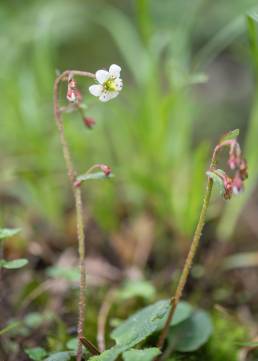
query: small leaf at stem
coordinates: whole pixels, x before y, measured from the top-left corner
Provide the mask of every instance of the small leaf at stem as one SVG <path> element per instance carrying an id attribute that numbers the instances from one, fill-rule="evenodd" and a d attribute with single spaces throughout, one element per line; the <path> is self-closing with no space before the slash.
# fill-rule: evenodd
<path id="1" fill-rule="evenodd" d="M 76 181 L 80 182 L 90 180 L 91 180 L 105 179 L 110 178 L 115 176 L 112 174 L 106 175 L 102 172 L 96 172 L 94 173 L 86 174 L 78 176 L 76 179 Z"/>
<path id="2" fill-rule="evenodd" d="M 235 130 L 230 131 L 224 134 L 220 140 L 219 144 L 221 144 L 225 142 L 226 141 L 232 140 L 236 139 L 240 132 L 239 133 L 239 129 L 235 129 Z"/>
<path id="3" fill-rule="evenodd" d="M 223 180 L 221 176 L 225 176 L 225 172 L 219 169 L 217 169 L 216 172 L 211 170 L 206 172 L 207 175 L 213 180 L 214 184 L 216 184 L 218 186 L 220 194 L 223 195 L 224 195 L 225 189 Z"/>

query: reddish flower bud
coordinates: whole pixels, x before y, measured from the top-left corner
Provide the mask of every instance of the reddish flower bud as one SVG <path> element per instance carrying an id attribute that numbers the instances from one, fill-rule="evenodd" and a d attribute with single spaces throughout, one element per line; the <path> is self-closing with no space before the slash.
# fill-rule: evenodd
<path id="1" fill-rule="evenodd" d="M 230 199 L 232 195 L 232 189 L 233 191 L 232 184 L 232 179 L 226 175 L 223 178 L 225 192 L 224 193 L 224 198 L 226 199 Z"/>
<path id="2" fill-rule="evenodd" d="M 239 145 L 235 140 L 231 142 L 229 154 L 229 158 L 228 162 L 230 169 L 234 170 L 239 167 L 241 160 L 241 150 Z"/>
<path id="3" fill-rule="evenodd" d="M 85 117 L 84 116 L 83 121 L 86 127 L 90 129 L 94 127 L 96 123 L 94 119 L 90 117 Z"/>
<path id="4" fill-rule="evenodd" d="M 238 194 L 244 190 L 244 186 L 243 181 L 241 178 L 240 174 L 238 173 L 237 173 L 234 178 L 232 184 L 233 193 L 237 195 Z"/>
<path id="5" fill-rule="evenodd" d="M 77 179 L 76 181 L 75 179 L 74 186 L 74 187 L 79 188 L 77 187 L 81 187 L 80 186 L 82 182 L 82 181 Z"/>
<path id="6" fill-rule="evenodd" d="M 248 178 L 248 172 L 247 161 L 245 159 L 241 159 L 241 161 L 239 167 L 239 174 L 241 179 L 244 180 Z"/>
<path id="7" fill-rule="evenodd" d="M 80 92 L 77 88 L 76 81 L 74 79 L 70 79 L 69 81 L 68 79 L 68 85 L 66 97 L 67 97 L 68 101 L 75 103 L 80 103 L 82 99 L 81 93 Z"/>
<path id="8" fill-rule="evenodd" d="M 102 164 L 100 164 L 99 167 L 103 172 L 105 175 L 105 176 L 109 176 L 111 173 L 111 168 L 109 166 Z"/>

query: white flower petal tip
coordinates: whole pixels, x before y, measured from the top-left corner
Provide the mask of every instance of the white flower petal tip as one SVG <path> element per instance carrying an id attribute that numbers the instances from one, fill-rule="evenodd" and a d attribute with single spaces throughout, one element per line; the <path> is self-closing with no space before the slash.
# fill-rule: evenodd
<path id="1" fill-rule="evenodd" d="M 121 67 L 115 64 L 112 64 L 109 69 L 109 74 L 112 76 L 118 78 L 116 77 L 120 77 Z"/>
<path id="2" fill-rule="evenodd" d="M 99 84 L 95 84 L 97 85 L 91 85 L 89 88 L 90 93 L 95 96 L 98 97 L 102 94 L 103 90 L 103 86 Z"/>
<path id="3" fill-rule="evenodd" d="M 97 80 L 100 84 L 102 84 L 106 81 L 108 80 L 109 76 L 109 72 L 105 70 L 98 70 L 95 75 Z"/>
<path id="4" fill-rule="evenodd" d="M 103 70 L 98 70 L 95 75 L 96 75 L 96 79 L 99 84 L 91 85 L 89 88 L 90 93 L 95 96 L 99 97 L 99 101 L 106 102 L 118 96 L 119 92 L 122 90 L 123 86 L 123 82 L 121 78 L 120 77 L 121 67 L 115 64 L 113 64 L 109 67 L 109 71 Z"/>

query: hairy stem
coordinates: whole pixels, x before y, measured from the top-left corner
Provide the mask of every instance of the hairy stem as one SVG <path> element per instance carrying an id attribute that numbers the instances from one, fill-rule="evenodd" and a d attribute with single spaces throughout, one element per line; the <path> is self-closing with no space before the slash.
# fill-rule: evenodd
<path id="1" fill-rule="evenodd" d="M 54 84 L 54 112 L 56 124 L 59 132 L 61 147 L 62 145 L 63 154 L 66 165 L 67 173 L 69 179 L 71 183 L 75 201 L 76 213 L 77 226 L 78 248 L 79 256 L 80 278 L 79 308 L 78 326 L 77 330 L 78 338 L 77 361 L 81 361 L 82 355 L 82 346 L 80 341 L 79 343 L 80 338 L 83 337 L 83 328 L 85 317 L 85 306 L 86 274 L 84 261 L 85 259 L 85 239 L 83 223 L 83 217 L 82 196 L 80 188 L 73 185 L 76 179 L 76 174 L 71 155 L 68 144 L 65 137 L 62 115 L 59 106 L 58 93 L 60 81 L 67 80 L 70 75 L 77 75 L 86 77 L 95 78 L 94 74 L 87 72 L 72 70 L 67 70 L 57 77 Z"/>
<path id="2" fill-rule="evenodd" d="M 193 238 L 181 275 L 176 289 L 175 294 L 170 301 L 170 309 L 164 326 L 161 332 L 157 345 L 161 349 L 162 349 L 166 338 L 168 334 L 170 326 L 178 304 L 182 296 L 187 280 L 189 276 L 195 255 L 197 251 L 202 233 L 203 228 L 205 223 L 207 211 L 213 186 L 213 180 L 210 178 L 208 178 L 205 195 L 204 196 L 203 203 L 199 219 Z M 215 165 L 215 161 L 216 151 L 215 149 L 211 162 L 210 166 L 211 170 Z"/>

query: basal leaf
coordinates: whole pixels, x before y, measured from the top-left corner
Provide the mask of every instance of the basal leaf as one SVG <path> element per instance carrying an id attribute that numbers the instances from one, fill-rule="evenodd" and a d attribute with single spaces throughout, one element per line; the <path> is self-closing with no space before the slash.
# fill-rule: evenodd
<path id="1" fill-rule="evenodd" d="M 206 312 L 201 310 L 196 310 L 192 315 L 192 316 L 183 322 L 171 328 L 169 335 L 169 341 L 172 345 L 174 350 L 185 352 L 189 352 L 197 350 L 200 347 L 207 342 L 209 338 L 212 333 L 212 324 L 210 316 Z"/>
<path id="2" fill-rule="evenodd" d="M 154 304 L 146 307 L 140 310 L 131 316 L 117 328 L 112 332 L 111 336 L 119 345 L 133 343 L 131 347 L 132 347 L 143 340 L 154 332 L 161 327 L 163 323 L 169 308 L 169 300 L 162 300 Z"/>
<path id="3" fill-rule="evenodd" d="M 154 348 L 150 348 L 141 350 L 134 349 L 127 351 L 123 353 L 123 357 L 124 361 L 151 361 L 157 356 L 161 353 L 160 352 L 159 348 L 158 348 L 152 347 Z"/>
<path id="4" fill-rule="evenodd" d="M 36 361 L 40 361 L 44 359 L 47 355 L 47 354 L 46 350 L 40 347 L 34 347 L 36 348 L 31 348 L 25 349 L 25 353 L 29 356 L 30 359 Z"/>
<path id="5" fill-rule="evenodd" d="M 20 322 L 19 321 L 15 321 L 13 322 L 12 322 L 2 329 L 0 329 L 0 336 L 1 336 L 6 333 L 14 329 L 15 328 L 17 328 L 20 324 Z"/>
<path id="6" fill-rule="evenodd" d="M 154 304 L 146 307 L 137 312 L 131 316 L 117 328 L 112 332 L 111 337 L 119 344 L 132 344 L 131 348 L 132 347 L 146 338 L 153 333 L 157 331 L 161 330 L 164 324 L 168 313 L 169 307 L 169 300 L 161 300 Z M 173 325 L 177 324 L 189 317 L 192 311 L 192 307 L 187 303 L 181 302 L 178 306 L 175 314 L 173 320 Z"/>
<path id="7" fill-rule="evenodd" d="M 129 347 L 130 349 L 130 345 L 127 346 L 123 345 L 117 345 L 112 348 L 103 352 L 101 355 L 91 357 L 89 360 L 90 361 L 115 361 L 120 354 L 124 351 L 126 351 Z"/>
<path id="8" fill-rule="evenodd" d="M 75 336 L 74 338 L 71 338 L 66 344 L 67 349 L 72 350 L 76 350 L 78 345 L 78 340 Z"/>
<path id="9" fill-rule="evenodd" d="M 148 300 L 152 299 L 155 294 L 155 289 L 151 283 L 143 280 L 138 280 L 140 281 L 127 281 L 118 292 L 118 297 L 123 300 L 133 297 L 141 297 L 147 300 Z"/>
<path id="10" fill-rule="evenodd" d="M 11 237 L 15 235 L 19 232 L 20 232 L 20 229 L 18 229 L 0 228 L 0 240 L 3 239 Z"/>
<path id="11" fill-rule="evenodd" d="M 57 266 L 54 266 L 47 268 L 47 273 L 49 277 L 65 279 L 66 280 L 74 282 L 78 281 L 80 277 L 80 273 L 78 268 L 74 267 L 65 267 Z"/>
<path id="12" fill-rule="evenodd" d="M 23 267 L 28 264 L 28 260 L 26 259 L 18 259 L 10 261 L 5 261 L 5 262 L 2 266 L 3 268 L 10 269 L 18 269 Z"/>
<path id="13" fill-rule="evenodd" d="M 75 356 L 75 352 L 71 351 L 66 351 L 64 352 L 60 352 L 54 353 L 48 357 L 43 360 L 45 361 L 70 361 L 73 356 Z"/>
<path id="14" fill-rule="evenodd" d="M 130 349 L 142 341 L 155 332 L 160 331 L 164 325 L 169 311 L 169 300 L 162 300 L 140 310 L 131 316 L 111 333 L 111 337 L 116 341 L 116 345 L 112 348 L 97 356 L 90 358 L 90 361 L 114 361 L 122 353 Z M 171 325 L 176 325 L 187 319 L 192 314 L 192 306 L 185 302 L 181 302 L 178 306 Z"/>

